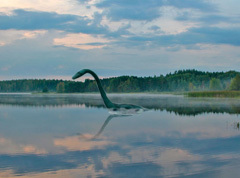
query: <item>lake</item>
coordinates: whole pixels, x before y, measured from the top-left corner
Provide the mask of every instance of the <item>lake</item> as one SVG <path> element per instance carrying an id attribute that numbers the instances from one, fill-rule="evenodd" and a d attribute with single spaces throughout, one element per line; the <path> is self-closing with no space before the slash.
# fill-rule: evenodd
<path id="1" fill-rule="evenodd" d="M 109 94 L 110 99 L 117 103 L 129 103 L 143 106 L 149 110 L 143 113 L 127 116 L 110 115 L 98 94 L 0 94 L 0 177 L 36 178 L 45 177 L 61 178 L 92 177 L 132 177 L 136 178 L 147 177 L 234 177 L 239 177 L 240 169 L 240 132 L 239 128 L 240 116 L 240 99 L 198 98 L 190 98 L 182 96 L 146 94 Z"/>

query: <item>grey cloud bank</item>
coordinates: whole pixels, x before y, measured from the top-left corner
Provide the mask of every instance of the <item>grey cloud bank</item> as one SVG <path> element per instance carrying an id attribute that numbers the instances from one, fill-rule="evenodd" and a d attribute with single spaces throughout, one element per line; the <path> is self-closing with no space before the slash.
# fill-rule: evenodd
<path id="1" fill-rule="evenodd" d="M 124 75 L 151 75 L 172 72 L 179 69 L 192 68 L 203 70 L 226 70 L 237 69 L 236 66 L 240 64 L 240 23 L 239 18 L 240 14 L 236 12 L 230 15 L 225 11 L 221 11 L 220 5 L 227 5 L 227 3 L 218 4 L 216 1 L 194 0 L 158 0 L 160 1 L 148 0 L 144 1 L 138 0 L 129 1 L 125 0 L 118 0 L 114 1 L 106 0 L 101 0 L 94 4 L 92 1 L 78 1 L 82 6 L 86 6 L 89 10 L 95 10 L 92 17 L 87 16 L 84 12 L 80 15 L 73 15 L 70 13 L 60 14 L 54 11 L 41 11 L 30 8 L 19 7 L 14 9 L 10 15 L 5 13 L 0 13 L 0 35 L 15 31 L 24 36 L 9 40 L 7 36 L 0 40 L 0 74 L 2 79 L 5 76 L 26 76 L 37 75 L 42 76 L 55 75 L 71 75 L 71 71 L 77 70 L 80 68 L 90 68 L 100 72 L 107 76 Z M 43 30 L 47 33 L 40 35 L 34 35 L 35 31 Z M 61 38 L 61 45 L 56 45 L 55 40 Z M 82 48 L 86 45 L 92 47 L 87 50 Z M 96 41 L 100 38 L 105 41 Z M 218 63 L 214 67 L 213 63 Z M 56 66 L 62 66 L 60 69 Z M 225 63 L 229 60 L 228 65 Z"/>
<path id="2" fill-rule="evenodd" d="M 134 0 L 130 1 L 126 0 L 118 0 L 114 1 L 110 0 L 106 0 L 98 3 L 96 6 L 100 8 L 103 8 L 105 13 L 110 19 L 115 20 L 127 19 L 134 20 L 153 20 L 161 16 L 161 12 L 160 12 L 159 8 L 165 6 L 171 6 L 182 9 L 183 8 L 190 8 L 197 9 L 201 11 L 210 11 L 208 10 L 214 11 L 215 7 L 210 3 L 204 2 L 206 1 L 194 0 L 180 0 L 182 1 L 176 0 L 157 0 L 159 1 L 151 0 L 146 1 L 138 0 Z"/>
<path id="3" fill-rule="evenodd" d="M 240 44 L 240 28 L 236 28 L 228 29 L 212 27 L 206 28 L 202 27 L 204 28 L 195 28 L 189 29 L 189 31 L 174 35 L 167 35 L 148 37 L 138 36 L 132 37 L 128 39 L 129 41 L 136 42 L 139 46 L 142 42 L 143 46 L 147 42 L 152 42 L 152 46 L 154 47 L 154 45 L 161 46 L 182 45 L 192 45 L 200 43 L 211 44 L 226 44 L 230 45 L 239 46 Z M 135 42 L 133 45 L 134 46 L 136 46 Z"/>

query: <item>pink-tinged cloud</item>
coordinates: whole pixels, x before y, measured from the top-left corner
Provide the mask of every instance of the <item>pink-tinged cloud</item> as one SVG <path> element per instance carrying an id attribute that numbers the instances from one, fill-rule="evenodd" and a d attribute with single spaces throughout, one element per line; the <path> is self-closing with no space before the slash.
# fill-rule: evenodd
<path id="1" fill-rule="evenodd" d="M 47 152 L 46 150 L 38 148 L 34 145 L 28 144 L 22 144 L 16 143 L 13 141 L 12 140 L 1 137 L 0 140 L 0 154 L 14 154 L 12 155 L 21 154 L 46 154 Z"/>
<path id="2" fill-rule="evenodd" d="M 93 135 L 89 134 L 83 134 L 85 135 L 67 137 L 63 138 L 55 139 L 54 141 L 54 145 L 57 146 L 63 147 L 68 150 L 73 151 L 77 151 L 77 150 L 81 151 L 90 150 L 98 148 L 98 149 L 102 149 L 106 146 L 114 144 L 115 143 L 105 140 L 94 140 L 90 139 L 93 138 Z"/>
<path id="3" fill-rule="evenodd" d="M 56 45 L 68 47 L 81 49 L 86 50 L 94 49 L 98 48 L 97 49 L 105 47 L 110 40 L 108 40 L 104 38 L 99 35 L 95 36 L 90 35 L 81 33 L 77 33 L 75 34 L 68 34 L 66 37 L 62 38 L 55 38 L 53 44 Z"/>

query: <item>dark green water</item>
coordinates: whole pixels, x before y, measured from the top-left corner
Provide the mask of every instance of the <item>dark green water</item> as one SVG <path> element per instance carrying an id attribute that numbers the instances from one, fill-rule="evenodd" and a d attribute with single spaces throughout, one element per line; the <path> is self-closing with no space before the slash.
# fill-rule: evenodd
<path id="1" fill-rule="evenodd" d="M 149 111 L 131 116 L 118 117 L 110 115 L 104 106 L 99 95 L 23 95 L 19 94 L 13 95 L 0 94 L 0 177 L 56 177 L 60 178 L 93 177 L 207 177 L 239 177 L 240 171 L 240 132 L 238 122 L 240 122 L 240 99 L 214 99 L 186 98 L 181 96 L 161 95 L 109 95 L 112 100 L 119 103 L 130 103 L 147 107 Z"/>

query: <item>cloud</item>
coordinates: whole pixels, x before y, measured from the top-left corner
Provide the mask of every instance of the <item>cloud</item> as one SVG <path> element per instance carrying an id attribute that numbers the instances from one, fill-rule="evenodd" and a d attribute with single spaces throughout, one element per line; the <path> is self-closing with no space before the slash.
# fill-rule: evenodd
<path id="1" fill-rule="evenodd" d="M 0 42 L 0 46 L 3 46 L 7 44 L 4 42 Z"/>
<path id="2" fill-rule="evenodd" d="M 148 29 L 155 31 L 159 31 L 161 28 L 159 26 L 155 25 L 152 26 Z"/>
<path id="3" fill-rule="evenodd" d="M 208 27 L 204 27 L 200 28 L 193 28 L 189 30 L 189 32 L 184 33 L 181 35 L 179 35 L 179 40 L 181 40 L 184 45 L 184 43 L 189 44 L 203 43 L 216 44 L 227 44 L 235 46 L 240 46 L 240 28 L 226 28 Z"/>
<path id="4" fill-rule="evenodd" d="M 226 2 L 221 1 L 221 9 L 217 3 L 213 4 L 208 1 L 192 0 L 161 0 L 157 1 L 151 0 L 134 0 L 130 1 L 124 0 L 118 0 L 114 1 L 106 0 L 92 0 L 88 1 L 82 0 L 70 0 L 64 3 L 64 0 L 52 0 L 48 6 L 45 2 L 39 1 L 34 5 L 33 1 L 27 0 L 23 2 L 19 0 L 9 0 L 0 5 L 0 50 L 0 73 L 7 78 L 31 77 L 58 76 L 70 76 L 72 70 L 78 70 L 77 66 L 88 68 L 103 72 L 105 76 L 128 75 L 153 75 L 160 72 L 164 74 L 180 68 L 195 68 L 201 65 L 203 70 L 208 70 L 210 65 L 212 67 L 217 59 L 222 61 L 221 70 L 225 70 L 236 69 L 239 57 L 238 49 L 239 43 L 239 24 L 235 10 L 233 14 L 227 13 L 232 11 L 220 11 Z M 227 58 L 232 60 L 231 64 L 226 65 L 223 58 Z M 85 11 L 78 7 L 82 6 L 90 11 L 91 16 Z M 181 66 L 175 67 L 177 62 L 181 60 Z M 224 50 L 224 56 L 222 51 L 218 52 L 217 48 Z M 4 8 L 9 10 L 10 13 L 4 12 Z M 146 59 L 148 59 L 149 66 L 146 66 Z M 215 64 L 214 69 L 219 70 Z M 202 54 L 203 51 L 207 53 Z"/>
<path id="5" fill-rule="evenodd" d="M 0 18 L 1 26 L 0 28 L 5 30 L 8 29 L 28 30 L 45 29 L 55 29 L 55 28 L 59 29 L 63 29 L 66 24 L 75 21 L 76 17 L 72 15 L 59 15 L 55 13 L 27 11 L 18 9 L 20 10 L 14 10 L 14 14 L 9 16 L 7 15 L 1 15 Z"/>
<path id="6" fill-rule="evenodd" d="M 88 2 L 83 0 L 78 0 L 80 1 L 74 0 L 53 0 L 49 1 L 31 0 L 23 0 L 25 1 L 19 0 L 8 0 L 6 1 L 2 1 L 0 4 L 0 13 L 9 14 L 13 14 L 12 10 L 21 9 L 27 9 L 33 11 L 54 12 L 60 14 L 69 14 L 73 15 L 86 16 L 90 19 L 94 13 L 98 11 L 94 6 L 91 6 L 91 1 Z"/>
<path id="7" fill-rule="evenodd" d="M 179 45 L 195 45 L 200 43 L 209 44 L 226 44 L 236 46 L 240 46 L 240 29 L 238 28 L 228 28 L 206 27 L 202 27 L 200 28 L 192 28 L 185 32 L 174 35 L 170 35 L 148 36 L 132 36 L 128 38 L 124 39 L 127 41 L 121 41 L 122 45 L 143 46 L 147 47 L 148 46 L 153 47 Z"/>
<path id="8" fill-rule="evenodd" d="M 32 145 L 27 145 L 15 143 L 14 141 L 1 137 L 0 138 L 0 146 L 1 148 L 0 153 L 1 155 L 6 154 L 10 155 L 23 154 L 47 154 L 46 150 L 37 148 L 36 146 Z"/>
<path id="9" fill-rule="evenodd" d="M 8 71 L 4 71 L 0 70 L 1 78 L 5 78 L 9 79 L 14 78 L 43 78 L 47 76 L 69 76 L 70 80 L 73 71 L 77 71 L 81 68 L 90 68 L 97 72 L 103 76 L 136 75 L 141 76 L 145 76 L 168 73 L 178 69 L 195 68 L 201 70 L 218 70 L 222 71 L 231 70 L 238 70 L 239 62 L 239 47 L 230 45 L 213 44 L 206 36 L 205 42 L 212 43 L 212 45 L 198 44 L 203 41 L 197 32 L 192 33 L 193 29 L 177 35 L 167 35 L 163 36 L 151 35 L 146 34 L 141 36 L 130 35 L 119 38 L 114 38 L 115 41 L 108 42 L 106 47 L 101 49 L 83 50 L 79 50 L 68 47 L 61 47 L 53 46 L 54 39 L 61 39 L 67 37 L 67 33 L 55 31 L 48 31 L 43 35 L 36 38 L 28 38 L 17 40 L 13 43 L 0 47 L 0 68 L 11 66 Z M 196 44 L 201 50 L 190 49 L 189 47 L 194 47 Z M 64 69 L 58 69 L 59 65 L 64 66 Z M 98 44 L 90 43 L 90 45 L 100 45 Z M 148 59 L 148 64 L 146 67 L 146 59 Z M 228 39 L 223 33 L 222 39 L 224 36 Z M 169 50 L 175 49 L 173 52 Z M 216 66 L 216 59 L 218 64 Z"/>
<path id="10" fill-rule="evenodd" d="M 203 14 L 196 16 L 195 16 L 189 12 L 185 12 L 181 14 L 178 14 L 177 18 L 176 16 L 175 19 L 175 20 L 185 22 L 183 21 L 188 21 L 200 23 L 203 23 L 202 26 L 209 25 L 213 25 L 221 23 L 233 24 L 238 23 L 240 22 L 238 16 L 230 16 L 215 14 L 209 14 L 203 15 Z"/>
<path id="11" fill-rule="evenodd" d="M 64 178 L 69 177 L 67 178 L 76 177 L 99 177 L 102 175 L 104 178 L 104 173 L 101 171 L 96 170 L 94 169 L 94 165 L 90 164 L 82 166 L 75 168 L 70 168 L 60 167 L 63 169 L 51 171 L 53 170 L 48 170 L 41 172 L 36 172 L 26 173 L 26 172 L 19 174 L 16 177 L 16 172 L 13 171 L 15 170 L 1 170 L 0 175 L 0 177 L 5 178 L 11 177 L 26 178 L 41 178 L 45 177 L 58 178 Z M 46 164 L 48 164 L 47 162 Z"/>
<path id="12" fill-rule="evenodd" d="M 36 38 L 43 36 L 46 32 L 45 30 L 16 30 L 13 29 L 9 30 L 0 30 L 0 46 L 3 46 L 8 45 L 12 43 L 17 40 L 27 39 L 31 39 Z"/>
<path id="13" fill-rule="evenodd" d="M 67 36 L 63 38 L 55 38 L 54 41 L 54 45 L 56 45 L 75 48 L 86 50 L 98 48 L 102 48 L 108 44 L 109 40 L 105 39 L 100 36 L 96 36 L 96 37 L 86 34 L 80 33 L 78 34 L 67 34 Z"/>
<path id="14" fill-rule="evenodd" d="M 101 3 L 97 4 L 97 7 L 102 8 L 106 8 L 105 11 L 106 14 L 109 19 L 116 21 L 123 19 L 138 20 L 145 20 L 149 21 L 154 19 L 160 17 L 161 15 L 160 11 L 157 6 L 153 6 L 152 4 L 146 4 L 145 1 L 137 1 L 136 3 L 136 0 L 132 1 L 127 1 L 129 2 L 123 1 L 118 1 L 102 1 Z"/>
<path id="15" fill-rule="evenodd" d="M 78 136 L 74 136 L 63 138 L 55 139 L 54 141 L 54 145 L 56 146 L 60 146 L 65 148 L 70 151 L 84 151 L 96 149 L 96 148 L 101 149 L 105 148 L 106 146 L 113 145 L 113 142 L 105 140 L 92 140 L 92 139 L 94 135 L 86 134 Z"/>
<path id="16" fill-rule="evenodd" d="M 172 6 L 182 9 L 183 8 L 188 8 L 195 9 L 206 12 L 206 11 L 210 12 L 208 11 L 217 11 L 216 6 L 213 6 L 215 5 L 211 3 L 205 0 L 206 1 L 202 0 L 180 0 L 182 1 L 176 0 L 168 0 L 166 1 L 167 3 L 165 4 Z"/>
<path id="17" fill-rule="evenodd" d="M 29 11 L 19 9 L 12 11 L 15 13 L 12 15 L 0 15 L 0 29 L 5 30 L 9 29 L 24 30 L 61 30 L 71 32 L 79 32 L 91 34 L 98 34 L 107 33 L 108 31 L 106 28 L 98 24 L 96 24 L 94 20 L 91 20 L 81 16 L 59 14 L 52 12 Z"/>
<path id="18" fill-rule="evenodd" d="M 118 21 L 122 19 L 135 20 L 140 20 L 151 21 L 162 16 L 161 12 L 160 7 L 166 6 L 170 6 L 175 7 L 181 9 L 186 8 L 197 9 L 201 11 L 212 11 L 215 9 L 213 5 L 207 2 L 198 0 L 180 0 L 182 1 L 176 0 L 157 0 L 159 1 L 151 0 L 144 0 L 146 1 L 138 0 L 130 0 L 132 1 L 124 0 L 114 0 L 116 1 L 108 0 L 104 0 L 96 4 L 96 7 L 104 9 L 104 13 L 106 14 L 108 18 L 114 21 Z"/>
<path id="19" fill-rule="evenodd" d="M 1 71 L 7 71 L 12 67 L 10 66 L 3 66 L 5 67 L 1 67 Z"/>
<path id="20" fill-rule="evenodd" d="M 231 18 L 229 17 L 218 15 L 206 15 L 208 16 L 204 16 L 198 19 L 201 21 L 211 23 L 211 24 L 216 23 L 223 22 L 227 22 L 231 21 Z"/>

